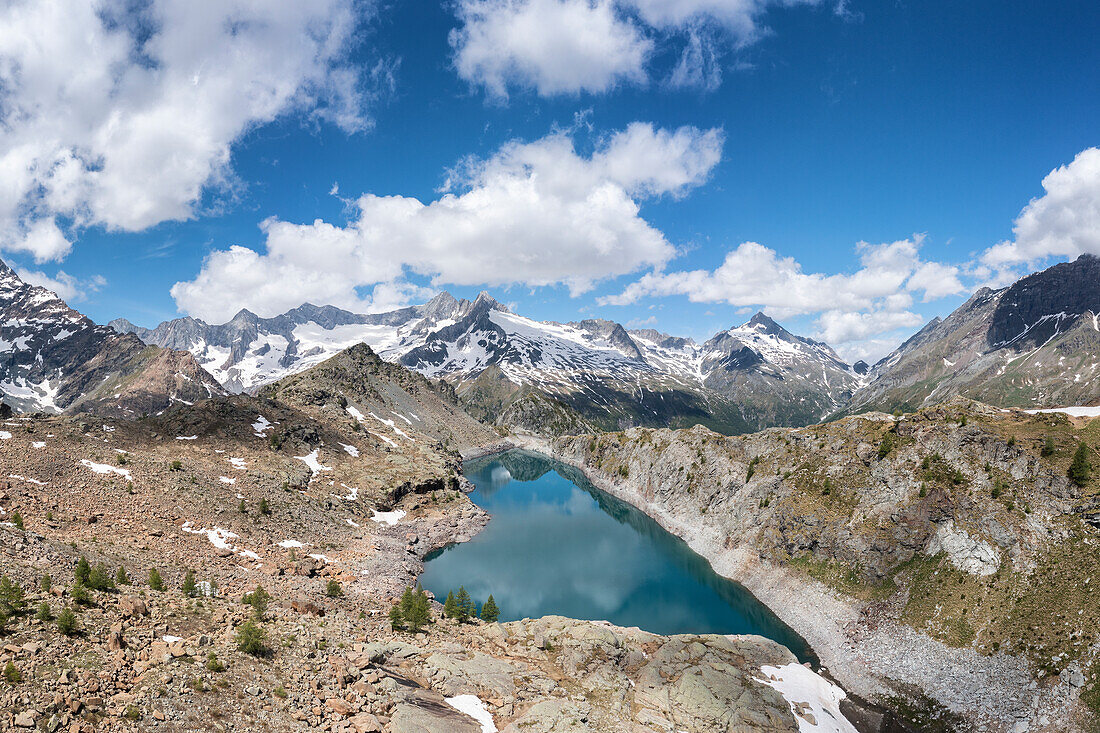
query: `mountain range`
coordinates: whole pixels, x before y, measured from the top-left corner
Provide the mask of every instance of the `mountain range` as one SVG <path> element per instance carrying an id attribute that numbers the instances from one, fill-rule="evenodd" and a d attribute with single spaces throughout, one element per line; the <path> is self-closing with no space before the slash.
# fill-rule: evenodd
<path id="1" fill-rule="evenodd" d="M 539 433 L 563 434 L 646 426 L 688 427 L 699 423 L 729 435 L 775 426 L 802 426 L 834 416 L 876 410 L 911 410 L 961 395 L 996 405 L 1031 408 L 1086 404 L 1100 400 L 1100 382 L 1093 378 L 1100 362 L 1100 259 L 1085 255 L 996 290 L 983 288 L 945 319 L 935 319 L 874 366 L 845 363 L 828 344 L 793 334 L 762 313 L 701 343 L 649 329 L 629 330 L 611 320 L 591 319 L 568 323 L 540 322 L 515 313 L 484 292 L 471 302 L 442 292 L 426 303 L 377 314 L 359 314 L 331 306 L 304 305 L 269 319 L 243 309 L 227 323 L 214 325 L 189 317 L 167 321 L 150 330 L 120 319 L 99 327 L 45 289 L 25 284 L 6 265 L 0 272 L 0 390 L 16 409 L 154 412 L 175 401 L 192 401 L 220 391 L 255 393 L 268 384 L 321 363 L 353 344 L 365 343 L 383 359 L 450 385 L 468 412 L 486 422 Z"/>

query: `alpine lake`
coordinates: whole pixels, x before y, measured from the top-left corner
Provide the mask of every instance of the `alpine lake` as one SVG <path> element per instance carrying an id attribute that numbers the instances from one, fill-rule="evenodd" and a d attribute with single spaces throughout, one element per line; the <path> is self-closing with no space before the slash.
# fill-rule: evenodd
<path id="1" fill-rule="evenodd" d="M 817 661 L 805 642 L 744 587 L 715 573 L 708 562 L 638 509 L 594 487 L 579 470 L 535 453 L 515 450 L 467 462 L 463 471 L 476 487 L 469 498 L 493 516 L 488 526 L 471 541 L 452 545 L 429 555 L 420 582 L 440 600 L 463 585 L 478 606 L 492 593 L 503 621 L 554 615 L 608 621 L 621 627 L 636 627 L 658 634 L 757 634 L 774 640 L 789 648 L 801 661 Z"/>

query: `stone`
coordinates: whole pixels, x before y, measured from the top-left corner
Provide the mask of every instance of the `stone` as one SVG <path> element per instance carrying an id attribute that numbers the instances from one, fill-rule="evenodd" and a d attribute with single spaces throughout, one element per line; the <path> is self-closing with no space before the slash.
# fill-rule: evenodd
<path id="1" fill-rule="evenodd" d="M 120 597 L 118 602 L 119 608 L 124 616 L 133 617 L 145 616 L 149 613 L 148 608 L 144 600 L 134 596 L 125 595 Z"/>
<path id="2" fill-rule="evenodd" d="M 382 727 L 377 717 L 370 713 L 363 712 L 351 717 L 347 721 L 350 728 L 355 733 L 378 733 L 382 731 Z"/>
<path id="3" fill-rule="evenodd" d="M 326 700 L 326 706 L 334 712 L 340 715 L 347 716 L 356 711 L 356 708 L 345 700 L 338 697 L 333 697 Z"/>
<path id="4" fill-rule="evenodd" d="M 14 724 L 16 727 L 27 728 L 33 728 L 35 724 L 35 718 L 31 711 L 24 711 L 17 714 L 14 719 Z"/>

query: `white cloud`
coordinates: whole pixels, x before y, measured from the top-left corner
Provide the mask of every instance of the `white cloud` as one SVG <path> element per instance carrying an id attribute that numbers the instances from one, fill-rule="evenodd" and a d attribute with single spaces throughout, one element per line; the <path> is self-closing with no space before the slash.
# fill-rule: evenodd
<path id="1" fill-rule="evenodd" d="M 648 63 L 658 43 L 684 45 L 680 61 L 668 79 L 670 85 L 715 88 L 721 81 L 720 58 L 727 47 L 739 48 L 756 41 L 765 31 L 759 20 L 771 6 L 815 5 L 821 0 L 457 0 L 457 14 L 460 25 L 450 36 L 457 73 L 495 98 L 507 98 L 510 88 L 531 88 L 541 95 L 600 93 L 625 83 L 644 84 L 649 80 Z"/>
<path id="2" fill-rule="evenodd" d="M 729 252 L 718 269 L 668 272 L 654 271 L 631 283 L 620 294 L 599 298 L 601 305 L 626 305 L 651 296 L 685 295 L 694 303 L 722 302 L 737 307 L 761 308 L 777 318 L 816 314 L 817 336 L 834 345 L 849 344 L 901 328 L 917 326 L 924 320 L 911 310 L 914 292 L 927 301 L 964 291 L 957 268 L 919 259 L 922 234 L 911 238 L 890 243 L 857 245 L 861 268 L 850 274 L 807 273 L 793 257 L 780 257 L 775 251 L 756 242 L 745 242 Z"/>
<path id="3" fill-rule="evenodd" d="M 427 204 L 413 197 L 366 194 L 358 198 L 356 217 L 344 227 L 319 220 L 305 225 L 271 219 L 263 224 L 266 251 L 262 254 L 239 246 L 211 253 L 194 281 L 177 283 L 171 291 L 180 310 L 209 321 L 225 320 L 243 306 L 263 315 L 274 315 L 308 300 L 361 309 L 368 308 L 377 297 L 393 303 L 392 289 L 377 290 L 371 301 L 361 297 L 357 289 L 382 283 L 403 283 L 408 272 L 431 278 L 433 285 L 539 286 L 565 284 L 573 294 L 585 293 L 598 281 L 667 263 L 676 253 L 672 245 L 640 216 L 640 199 L 665 195 L 679 196 L 704 182 L 721 157 L 723 132 L 686 127 L 670 132 L 638 122 L 602 141 L 590 157 L 579 156 L 568 133 L 556 132 L 533 142 L 510 142 L 486 160 L 468 159 L 452 173 L 445 194 Z M 407 285 L 395 285 L 399 292 L 409 293 Z"/>
<path id="4" fill-rule="evenodd" d="M 644 64 L 654 45 L 634 22 L 622 17 L 610 0 L 460 0 L 457 11 L 462 27 L 451 31 L 450 42 L 455 51 L 455 68 L 463 79 L 483 87 L 494 97 L 507 99 L 509 86 L 534 88 L 541 95 L 586 92 L 604 92 L 622 82 L 644 82 Z"/>
<path id="5" fill-rule="evenodd" d="M 1013 277 L 1011 273 L 1004 275 L 1005 270 L 1022 263 L 1034 263 L 1049 257 L 1074 258 L 1081 253 L 1100 254 L 1100 148 L 1093 147 L 1080 152 L 1073 161 L 1050 172 L 1042 181 L 1044 195 L 1030 201 L 1014 222 L 1014 241 L 1001 242 L 987 249 L 981 256 L 981 264 L 985 266 L 991 280 L 999 282 Z"/>
<path id="6" fill-rule="evenodd" d="M 107 284 L 105 278 L 97 274 L 85 282 L 61 270 L 52 277 L 43 272 L 23 269 L 18 269 L 17 273 L 22 280 L 29 284 L 43 287 L 53 292 L 63 300 L 69 303 L 85 300 L 88 294 L 96 292 Z"/>
<path id="7" fill-rule="evenodd" d="M 193 216 L 205 192 L 231 179 L 231 146 L 247 131 L 292 110 L 334 122 L 350 132 L 370 124 L 363 110 L 368 93 L 357 72 L 341 64 L 366 6 L 351 0 L 317 0 L 307 3 L 259 3 L 248 0 L 215 0 L 128 2 L 121 0 L 11 0 L 0 7 L 0 248 L 32 253 L 38 261 L 63 258 L 69 248 L 58 220 L 76 229 L 93 224 L 129 232 Z"/>

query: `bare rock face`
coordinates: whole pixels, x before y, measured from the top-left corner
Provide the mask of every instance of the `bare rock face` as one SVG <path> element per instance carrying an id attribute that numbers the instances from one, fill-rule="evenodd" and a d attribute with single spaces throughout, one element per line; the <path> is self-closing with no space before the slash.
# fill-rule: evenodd
<path id="1" fill-rule="evenodd" d="M 935 319 L 870 370 L 870 382 L 855 393 L 845 412 L 912 410 L 960 395 L 1002 407 L 1036 407 L 1092 404 L 1100 400 L 1100 372 L 1095 357 L 1100 348 L 1100 258 L 1083 254 L 1075 262 L 1059 264 L 1024 278 L 1009 287 L 998 290 L 983 288 L 944 320 Z"/>
<path id="2" fill-rule="evenodd" d="M 5 264 L 0 261 L 0 320 L 4 325 L 0 343 L 0 381 L 6 383 L 4 401 L 22 412 L 86 412 L 135 417 L 162 410 L 174 402 L 192 402 L 224 392 L 218 383 L 195 362 L 191 354 L 147 346 L 132 334 L 120 335 L 109 327 L 97 325 L 44 288 L 26 284 Z"/>

